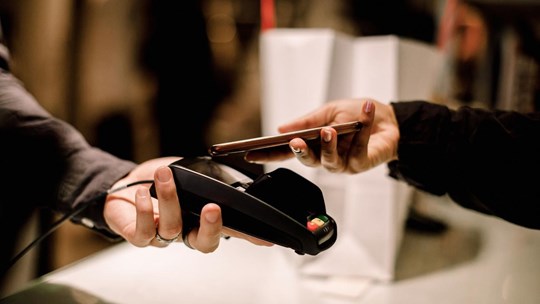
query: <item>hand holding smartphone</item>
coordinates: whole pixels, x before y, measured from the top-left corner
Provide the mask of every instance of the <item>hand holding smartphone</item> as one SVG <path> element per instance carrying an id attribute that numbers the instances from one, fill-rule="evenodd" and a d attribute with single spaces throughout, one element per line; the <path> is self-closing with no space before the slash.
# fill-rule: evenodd
<path id="1" fill-rule="evenodd" d="M 217 144 L 212 145 L 209 149 L 210 156 L 222 156 L 233 153 L 237 153 L 286 145 L 294 138 L 301 138 L 307 141 L 320 138 L 320 132 L 323 127 L 316 127 L 318 128 L 313 128 L 290 132 L 275 135 L 259 137 Z M 338 135 L 346 134 L 359 131 L 362 127 L 362 123 L 358 121 L 351 122 L 333 125 L 329 126 L 336 130 Z"/>

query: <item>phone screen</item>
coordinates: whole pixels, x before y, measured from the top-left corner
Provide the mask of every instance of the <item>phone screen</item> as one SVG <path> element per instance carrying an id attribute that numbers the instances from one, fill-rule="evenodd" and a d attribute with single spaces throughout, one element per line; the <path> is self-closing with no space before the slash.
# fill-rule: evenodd
<path id="1" fill-rule="evenodd" d="M 217 144 L 212 145 L 209 149 L 209 152 L 211 156 L 225 155 L 233 153 L 247 152 L 248 151 L 275 147 L 288 144 L 290 140 L 297 138 L 301 138 L 307 141 L 316 139 L 320 137 L 320 132 L 323 127 L 316 127 L 318 128 L 313 128 L 279 134 L 277 135 L 265 136 L 241 140 Z M 362 123 L 358 121 L 351 122 L 333 125 L 329 126 L 335 129 L 338 135 L 350 133 L 358 131 L 362 128 Z"/>

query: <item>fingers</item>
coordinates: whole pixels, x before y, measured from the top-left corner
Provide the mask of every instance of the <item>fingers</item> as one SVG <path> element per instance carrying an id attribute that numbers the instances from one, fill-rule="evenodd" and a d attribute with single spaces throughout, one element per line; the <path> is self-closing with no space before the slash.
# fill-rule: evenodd
<path id="1" fill-rule="evenodd" d="M 135 199 L 133 204 L 120 203 L 115 204 L 122 209 L 132 208 L 131 216 L 127 216 L 128 211 L 119 212 L 126 217 L 122 232 L 124 238 L 137 247 L 153 246 L 158 247 L 166 247 L 180 236 L 182 231 L 181 203 L 178 197 L 172 173 L 169 167 L 165 166 L 157 169 L 154 174 L 155 188 L 158 200 L 151 197 L 148 187 L 140 187 L 134 192 Z M 271 246 L 273 244 L 223 227 L 221 208 L 217 204 L 209 203 L 201 210 L 199 227 L 187 232 L 187 245 L 196 250 L 206 253 L 214 252 L 218 248 L 224 231 L 228 235 L 245 239 L 257 245 Z M 135 220 L 128 221 L 129 217 L 133 219 L 134 214 Z M 120 202 L 117 197 L 116 202 Z"/>
<path id="2" fill-rule="evenodd" d="M 330 127 L 325 127 L 321 129 L 321 139 L 320 152 L 318 153 L 308 146 L 306 142 L 298 138 L 291 140 L 289 145 L 298 160 L 303 164 L 310 167 L 315 167 L 321 165 L 330 172 L 340 172 L 345 169 L 344 164 L 345 163 L 337 148 L 338 142 L 337 134 L 336 130 Z"/>
<path id="3" fill-rule="evenodd" d="M 192 230 L 187 236 L 187 246 L 205 253 L 209 253 L 215 251 L 218 247 L 220 242 L 223 225 L 221 215 L 221 209 L 217 204 L 209 203 L 204 206 L 201 211 L 200 222 L 200 227 Z"/>
<path id="4" fill-rule="evenodd" d="M 321 157 L 320 161 L 322 166 L 327 170 L 331 172 L 339 172 L 344 171 L 344 162 L 340 156 L 337 147 L 338 142 L 337 133 L 332 127 L 326 127 L 321 130 Z"/>
<path id="5" fill-rule="evenodd" d="M 153 206 L 148 188 L 144 187 L 138 187 L 135 198 L 136 212 L 136 223 L 135 232 L 133 238 L 129 241 L 134 245 L 139 247 L 143 247 L 149 245 L 155 237 L 156 230 L 155 226 Z"/>
<path id="6" fill-rule="evenodd" d="M 309 147 L 305 141 L 299 138 L 296 138 L 290 141 L 289 146 L 293 152 L 298 161 L 307 166 L 314 167 L 321 165 L 331 172 L 338 172 L 343 170 L 343 162 L 337 149 L 337 144 L 338 142 L 336 130 L 330 127 L 325 127 L 321 129 L 321 140 L 320 151 L 315 151 L 313 147 Z"/>
<path id="7" fill-rule="evenodd" d="M 170 168 L 163 167 L 156 170 L 155 176 L 156 192 L 158 197 L 159 215 L 156 227 L 154 227 L 156 241 L 152 241 L 152 245 L 160 247 L 167 246 L 170 241 L 175 240 L 182 233 L 181 203 L 179 200 Z M 204 206 L 201 212 L 200 221 L 200 227 L 188 232 L 186 245 L 187 246 L 205 253 L 213 252 L 218 248 L 221 235 L 222 226 L 221 209 L 217 204 L 210 203 Z M 146 224 L 144 227 L 150 229 Z"/>
<path id="8" fill-rule="evenodd" d="M 363 125 L 362 129 L 357 133 L 344 135 L 338 138 L 337 133 L 332 127 L 325 127 L 321 129 L 320 151 L 316 151 L 313 147 L 308 147 L 306 143 L 300 139 L 294 139 L 290 141 L 289 146 L 298 160 L 303 164 L 307 166 L 314 167 L 320 165 L 330 172 L 359 172 L 364 170 L 369 166 L 368 155 L 368 144 L 371 134 L 375 110 L 373 101 L 369 99 L 361 100 L 361 105 L 356 104 L 356 106 L 351 105 L 348 111 L 349 119 L 359 120 Z M 306 123 L 308 119 L 296 120 L 296 124 Z M 326 120 L 335 121 L 337 117 L 331 116 Z M 285 125 L 285 129 L 294 125 Z M 320 120 L 320 114 L 317 114 L 318 119 Z"/>
<path id="9" fill-rule="evenodd" d="M 155 175 L 155 184 L 158 201 L 159 217 L 153 211 L 152 203 L 148 189 L 143 188 L 137 192 L 136 201 L 137 215 L 136 236 L 132 242 L 140 246 L 151 245 L 158 247 L 164 247 L 168 245 L 171 240 L 176 240 L 182 231 L 181 203 L 179 200 L 171 170 L 167 167 L 161 167 L 156 170 Z M 222 234 L 223 226 L 221 210 L 218 204 L 210 203 L 202 208 L 200 216 L 200 226 L 187 233 L 186 245 L 196 250 L 206 253 L 214 252 L 218 248 Z M 155 216 L 158 220 L 153 220 Z"/>
<path id="10" fill-rule="evenodd" d="M 187 236 L 184 240 L 187 246 L 193 249 L 206 253 L 214 252 L 218 247 L 222 238 L 228 236 L 246 240 L 256 245 L 270 247 L 274 245 L 274 244 L 246 234 L 224 227 L 222 220 L 220 207 L 217 204 L 209 203 L 202 208 L 200 220 L 200 227 L 196 228 L 189 232 Z"/>
<path id="11" fill-rule="evenodd" d="M 155 172 L 154 176 L 157 198 L 158 196 L 158 204 L 159 216 L 156 225 L 155 230 L 158 245 L 167 245 L 171 240 L 175 240 L 181 234 L 182 224 L 181 211 L 174 181 L 171 170 L 166 166 L 158 168 Z"/>
<path id="12" fill-rule="evenodd" d="M 349 153 L 347 160 L 348 171 L 352 173 L 356 173 L 364 171 L 368 169 L 370 165 L 368 146 L 369 141 L 372 133 L 374 117 L 375 117 L 375 105 L 372 100 L 368 100 L 363 101 L 362 108 L 359 120 L 363 123 L 362 129 L 354 135 L 353 143 L 348 152 Z"/>

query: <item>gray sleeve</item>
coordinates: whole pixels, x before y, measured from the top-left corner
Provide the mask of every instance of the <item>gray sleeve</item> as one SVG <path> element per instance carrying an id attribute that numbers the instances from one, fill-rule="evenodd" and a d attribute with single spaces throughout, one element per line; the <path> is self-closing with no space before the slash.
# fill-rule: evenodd
<path id="1" fill-rule="evenodd" d="M 16 202 L 22 206 L 39 207 L 48 207 L 64 213 L 71 211 L 76 206 L 90 201 L 107 190 L 118 180 L 130 172 L 137 165 L 132 162 L 123 160 L 89 145 L 80 133 L 73 127 L 65 122 L 55 118 L 42 108 L 15 77 L 6 70 L 0 68 L 0 140 L 3 144 L 0 150 L 0 165 L 2 169 L 0 182 L 9 189 L 8 202 Z M 114 236 L 103 219 L 103 207 L 104 199 L 102 199 L 71 220 L 79 224 L 86 217 L 85 224 L 92 223 L 91 228 L 109 236 Z"/>

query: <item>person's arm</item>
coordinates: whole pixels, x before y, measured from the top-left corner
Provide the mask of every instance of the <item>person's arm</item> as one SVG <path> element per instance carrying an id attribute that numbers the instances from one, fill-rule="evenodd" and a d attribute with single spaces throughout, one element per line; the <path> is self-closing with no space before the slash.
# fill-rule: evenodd
<path id="1" fill-rule="evenodd" d="M 53 117 L 40 106 L 13 75 L 3 69 L 0 78 L 0 138 L 4 144 L 1 152 L 4 186 L 12 191 L 13 200 L 28 206 L 46 206 L 62 212 L 67 212 L 77 205 L 87 202 L 107 190 L 118 180 L 124 176 L 135 167 L 134 163 L 117 158 L 88 144 L 79 132 L 70 125 Z M 79 224 L 84 217 L 87 226 L 108 236 L 115 236 L 108 227 L 103 218 L 103 199 L 72 219 Z"/>
<path id="2" fill-rule="evenodd" d="M 522 226 L 539 229 L 540 225 L 536 210 L 540 202 L 540 190 L 535 174 L 540 171 L 540 113 L 521 114 L 517 112 L 493 111 L 463 107 L 456 111 L 451 110 L 444 106 L 423 102 L 401 102 L 392 104 L 399 125 L 400 135 L 398 150 L 398 160 L 389 163 L 391 175 L 425 191 L 440 195 L 447 193 L 454 201 L 468 208 L 495 215 Z"/>
<path id="3" fill-rule="evenodd" d="M 364 127 L 355 134 L 338 138 L 333 128 L 322 128 L 320 149 L 312 149 L 300 138 L 292 139 L 289 144 L 292 151 L 254 151 L 247 154 L 246 159 L 250 161 L 263 162 L 282 160 L 295 156 L 300 162 L 308 166 L 322 166 L 329 171 L 354 174 L 363 172 L 381 164 L 388 163 L 391 176 L 415 187 L 436 195 L 448 194 L 454 201 L 465 207 L 496 216 L 526 227 L 540 229 L 540 222 L 536 215 L 536 206 L 540 200 L 540 188 L 534 174 L 540 171 L 540 113 L 521 114 L 516 112 L 492 111 L 462 107 L 456 112 L 444 106 L 422 101 L 401 102 L 384 104 L 371 99 L 347 99 L 333 101 L 289 123 L 280 126 L 279 131 L 284 132 L 356 120 L 362 121 Z"/>
<path id="4" fill-rule="evenodd" d="M 120 159 L 106 152 L 89 145 L 80 133 L 69 124 L 53 117 L 41 107 L 8 70 L 0 68 L 0 140 L 3 144 L 0 154 L 0 183 L 6 191 L 0 204 L 2 218 L 1 227 L 17 232 L 28 215 L 38 207 L 47 207 L 65 214 L 69 213 L 79 206 L 100 198 L 81 213 L 72 218 L 73 222 L 82 224 L 108 237 L 118 240 L 123 238 L 135 245 L 142 247 L 149 245 L 163 247 L 169 243 L 163 239 L 176 239 L 182 229 L 182 219 L 175 185 L 167 165 L 179 157 L 165 157 L 149 160 L 139 164 Z M 205 252 L 212 252 L 218 247 L 221 233 L 244 239 L 258 245 L 271 246 L 268 242 L 222 227 L 221 211 L 218 205 L 209 203 L 201 211 L 200 228 L 194 229 L 188 235 L 192 248 Z M 159 199 L 151 199 L 148 190 L 149 185 L 130 188 L 104 196 L 105 191 L 141 180 L 154 180 Z M 160 172 L 170 175 L 167 181 L 155 180 Z M 9 235 L 11 245 L 17 236 L 13 233 Z"/>

